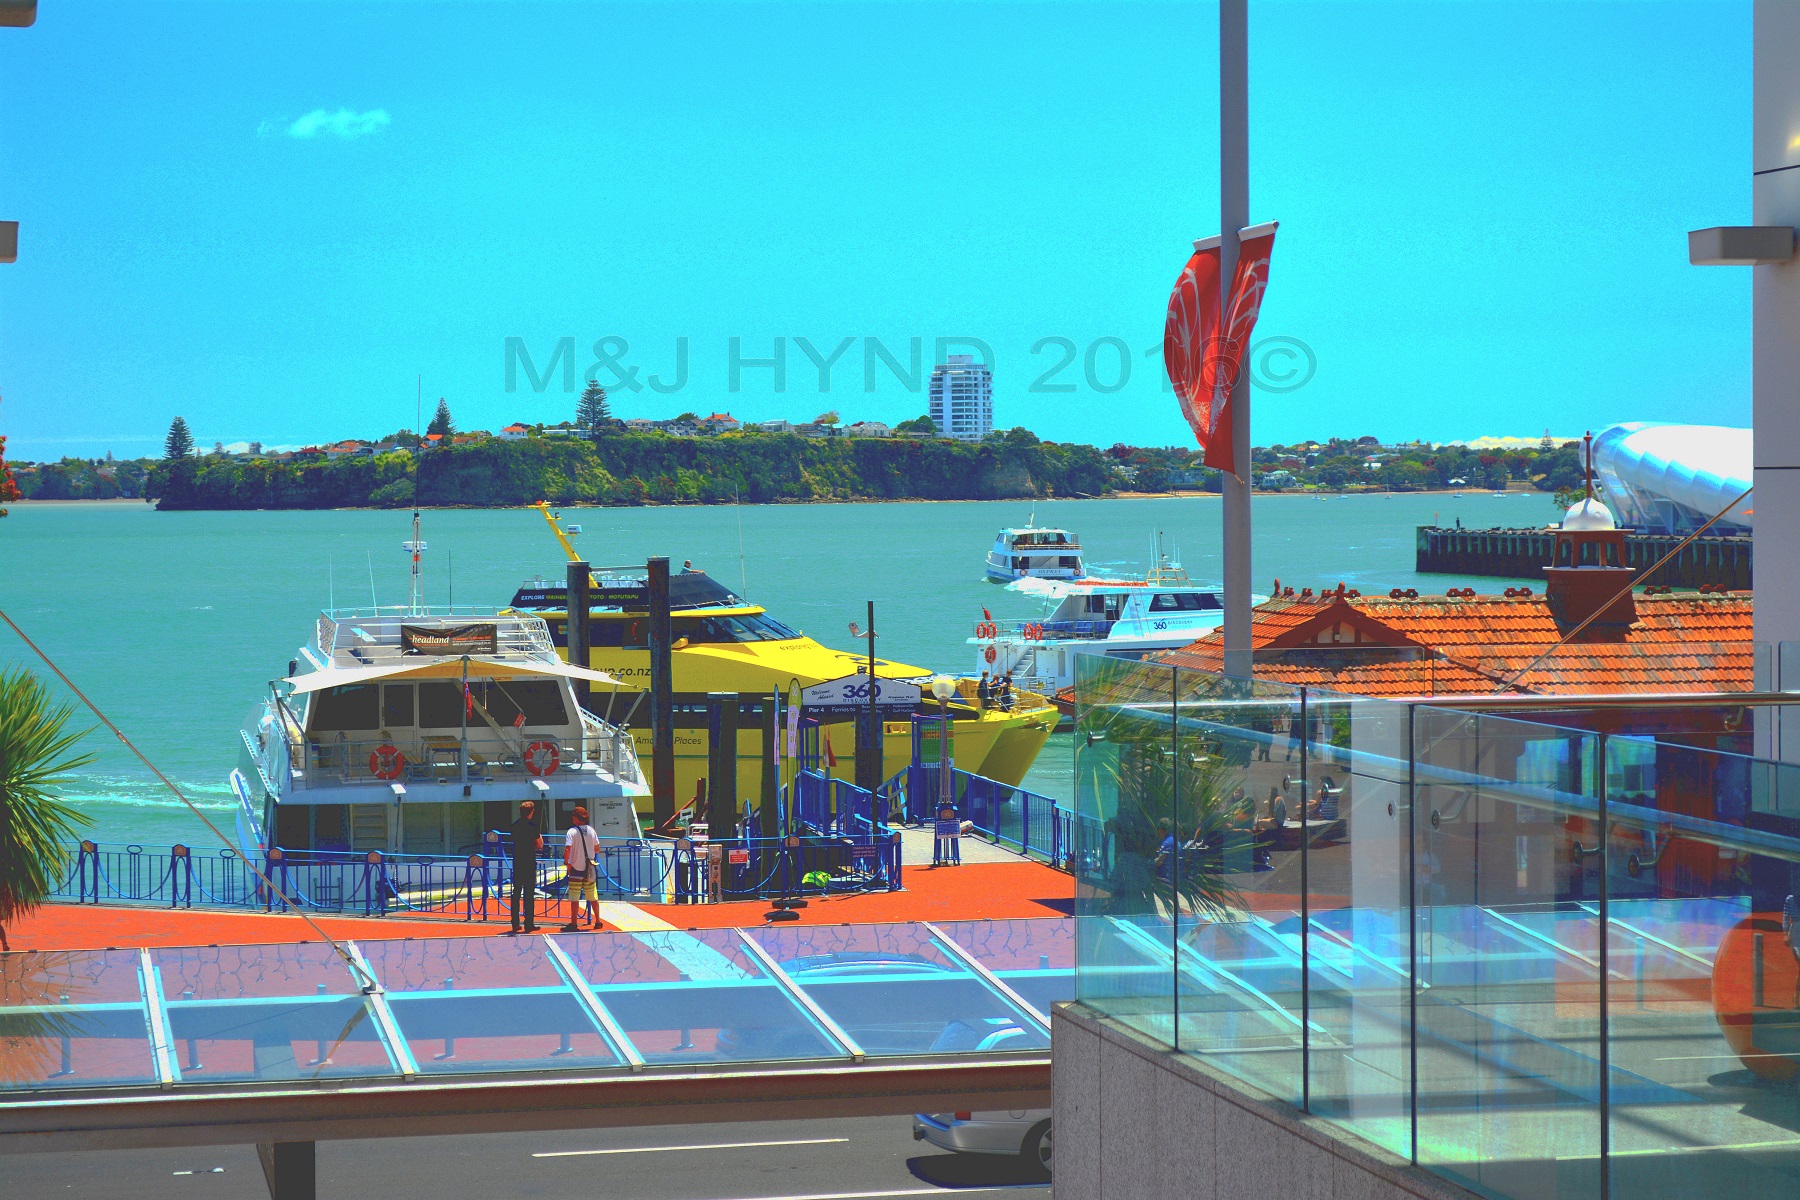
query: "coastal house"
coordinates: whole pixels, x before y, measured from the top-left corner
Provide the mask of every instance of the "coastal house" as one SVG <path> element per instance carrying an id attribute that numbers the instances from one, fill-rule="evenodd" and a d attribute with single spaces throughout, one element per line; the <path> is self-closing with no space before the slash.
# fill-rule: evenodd
<path id="1" fill-rule="evenodd" d="M 699 432 L 705 435 L 716 435 L 736 431 L 742 424 L 728 413 L 719 413 L 715 412 L 701 419 L 698 424 Z"/>
<path id="2" fill-rule="evenodd" d="M 889 438 L 894 436 L 893 429 L 884 423 L 878 421 L 864 420 L 848 425 L 843 431 L 845 435 L 852 437 L 862 437 Z"/>
<path id="3" fill-rule="evenodd" d="M 623 422 L 629 431 L 640 433 L 651 432 L 656 430 L 658 422 L 645 418 L 630 418 Z"/>
<path id="4" fill-rule="evenodd" d="M 521 423 L 515 422 L 503 428 L 497 435 L 498 439 L 504 441 L 516 441 L 525 440 L 531 433 L 531 426 Z"/>
<path id="5" fill-rule="evenodd" d="M 763 432 L 793 434 L 796 430 L 796 426 L 791 422 L 784 419 L 777 419 L 758 423 L 753 428 Z"/>
<path id="6" fill-rule="evenodd" d="M 358 440 L 347 440 L 324 447 L 324 452 L 327 458 L 333 460 L 349 457 L 367 457 L 375 453 L 374 446 L 370 443 Z"/>

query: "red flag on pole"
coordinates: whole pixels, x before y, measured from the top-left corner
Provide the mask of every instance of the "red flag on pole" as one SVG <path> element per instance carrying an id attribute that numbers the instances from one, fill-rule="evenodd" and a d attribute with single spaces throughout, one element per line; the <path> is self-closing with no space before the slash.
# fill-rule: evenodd
<path id="1" fill-rule="evenodd" d="M 1230 392 L 1255 325 L 1267 282 L 1275 222 L 1240 231 L 1240 251 L 1223 328 L 1219 310 L 1220 238 L 1200 240 L 1172 291 L 1165 326 L 1165 364 L 1182 411 L 1209 466 L 1237 474 L 1230 434 Z"/>
<path id="2" fill-rule="evenodd" d="M 1199 445 L 1204 449 L 1212 438 L 1217 416 L 1213 408 L 1212 389 L 1200 387 L 1201 377 L 1218 324 L 1220 255 L 1220 239 L 1216 237 L 1195 243 L 1195 249 L 1171 292 L 1165 326 L 1164 362 L 1182 413 Z"/>

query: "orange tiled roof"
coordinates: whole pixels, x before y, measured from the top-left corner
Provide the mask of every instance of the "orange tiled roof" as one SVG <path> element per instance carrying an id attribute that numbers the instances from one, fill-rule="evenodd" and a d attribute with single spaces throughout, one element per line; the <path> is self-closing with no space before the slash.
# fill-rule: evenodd
<path id="1" fill-rule="evenodd" d="M 1377 697 L 1496 692 L 1528 665 L 1515 690 L 1550 694 L 1748 690 L 1752 685 L 1752 603 L 1748 594 L 1681 594 L 1636 597 L 1637 619 L 1621 640 L 1565 644 L 1531 667 L 1562 635 L 1543 596 L 1396 599 L 1388 596 L 1275 598 L 1255 609 L 1252 634 L 1256 677 Z M 1222 669 L 1222 634 L 1216 632 L 1188 646 L 1156 656 L 1157 661 L 1215 671 Z M 1358 618 L 1364 641 L 1321 644 L 1314 631 L 1345 624 L 1346 608 Z"/>

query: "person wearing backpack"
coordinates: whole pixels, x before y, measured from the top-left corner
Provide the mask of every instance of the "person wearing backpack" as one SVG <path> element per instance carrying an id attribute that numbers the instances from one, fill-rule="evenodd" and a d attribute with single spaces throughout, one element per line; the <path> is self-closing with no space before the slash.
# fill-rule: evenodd
<path id="1" fill-rule="evenodd" d="M 569 923 L 562 927 L 564 932 L 574 932 L 580 929 L 580 903 L 585 900 L 590 927 L 597 930 L 600 926 L 597 895 L 597 868 L 598 836 L 590 824 L 588 811 L 582 806 L 573 810 L 573 822 L 566 834 L 564 855 L 569 899 L 571 906 Z"/>

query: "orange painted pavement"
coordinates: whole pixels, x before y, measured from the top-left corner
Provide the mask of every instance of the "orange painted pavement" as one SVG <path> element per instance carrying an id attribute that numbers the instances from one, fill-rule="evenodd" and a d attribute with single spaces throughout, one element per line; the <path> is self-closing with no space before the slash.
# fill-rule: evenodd
<path id="1" fill-rule="evenodd" d="M 828 924 L 1058 916 L 1072 913 L 1074 877 L 1033 861 L 906 868 L 903 877 L 907 890 L 810 899 L 797 924 Z M 284 943 L 316 940 L 319 934 L 298 916 L 224 910 L 49 904 L 6 930 L 13 951 Z M 497 916 L 486 922 L 412 916 L 377 918 L 319 916 L 314 919 L 329 936 L 364 940 L 502 935 L 509 927 L 503 909 L 489 909 Z M 759 900 L 707 905 L 637 905 L 641 910 L 678 928 L 713 928 L 762 925 L 771 904 Z M 539 907 L 540 931 L 558 928 L 566 911 L 560 904 Z"/>
<path id="2" fill-rule="evenodd" d="M 1000 862 L 941 867 L 910 867 L 903 870 L 904 891 L 809 898 L 796 924 L 821 924 L 990 919 L 1064 916 L 1073 912 L 1074 876 L 1035 862 Z M 638 905 L 642 910 L 681 929 L 760 926 L 772 905 L 765 900 L 708 905 Z"/>

